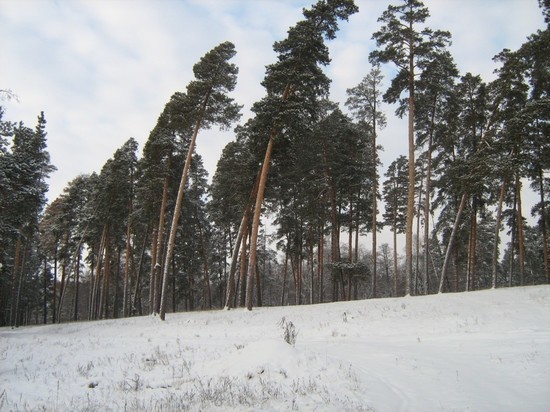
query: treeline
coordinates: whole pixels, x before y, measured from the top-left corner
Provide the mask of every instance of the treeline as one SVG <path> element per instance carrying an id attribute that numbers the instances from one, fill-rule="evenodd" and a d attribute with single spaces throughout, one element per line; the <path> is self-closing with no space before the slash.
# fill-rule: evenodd
<path id="1" fill-rule="evenodd" d="M 273 44 L 278 60 L 267 67 L 263 83 L 266 96 L 252 106 L 253 117 L 235 128 L 235 139 L 225 147 L 210 185 L 200 155 L 193 150 L 200 131 L 210 127 L 231 128 L 239 118 L 240 107 L 229 96 L 237 81 L 237 67 L 230 62 L 236 51 L 228 41 L 209 51 L 194 67 L 195 79 L 168 101 L 139 156 L 137 142 L 131 137 L 105 164 L 100 172 L 75 177 L 56 200 L 45 206 L 48 174 L 53 170 L 46 148 L 46 120 L 42 112 L 35 130 L 3 120 L 0 110 L 0 325 L 15 325 L 128 316 L 186 310 L 314 303 L 340 300 L 468 290 L 549 282 L 548 241 L 550 186 L 550 37 L 548 29 L 532 34 L 517 51 L 504 50 L 493 59 L 498 63 L 496 80 L 488 83 L 473 73 L 460 74 L 449 51 L 451 33 L 427 28 L 428 9 L 418 0 L 402 0 L 399 6 L 390 6 L 379 19 L 381 29 L 373 35 L 378 48 L 370 53 L 372 68 L 359 85 L 348 89 L 347 114 L 328 98 L 330 80 L 321 68 L 330 63 L 326 42 L 336 37 L 338 23 L 358 11 L 352 0 L 322 0 L 304 12 L 304 19 L 289 29 L 287 38 Z M 387 121 L 380 106 L 395 103 L 398 116 L 409 117 L 409 156 L 395 159 L 382 177 L 378 175 L 380 143 L 376 136 Z M 522 187 L 527 183 L 540 200 L 530 212 L 522 207 Z M 381 64 L 393 64 L 397 73 L 387 90 L 382 90 Z M 394 233 L 393 245 L 379 244 L 376 234 L 385 226 Z M 401 260 L 396 236 L 405 233 L 405 260 Z M 548 3 L 539 1 L 546 20 L 550 24 Z M 372 242 L 366 249 L 360 241 L 368 232 Z M 511 240 L 501 248 L 501 234 Z"/>

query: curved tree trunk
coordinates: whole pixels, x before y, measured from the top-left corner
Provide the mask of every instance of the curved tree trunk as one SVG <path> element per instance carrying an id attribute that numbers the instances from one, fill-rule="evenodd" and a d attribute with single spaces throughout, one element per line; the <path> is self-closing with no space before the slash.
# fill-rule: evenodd
<path id="1" fill-rule="evenodd" d="M 252 310 L 254 296 L 254 282 L 256 277 L 257 265 L 257 246 L 261 212 L 268 175 L 270 167 L 272 153 L 273 149 L 274 139 L 277 133 L 277 129 L 273 128 L 269 139 L 264 158 L 264 161 L 262 165 L 256 200 L 254 208 L 254 213 L 252 222 L 250 246 L 248 269 L 248 274 L 246 288 L 246 302 L 245 302 L 247 310 Z"/>
<path id="2" fill-rule="evenodd" d="M 172 258 L 174 248 L 178 222 L 180 217 L 184 194 L 193 153 L 198 133 L 201 126 L 202 117 L 201 115 L 195 124 L 194 130 L 188 150 L 183 170 L 173 215 L 169 238 L 168 245 L 164 262 L 162 279 L 160 307 L 159 314 L 161 320 L 165 320 L 168 287 L 168 277 L 170 262 Z M 203 106 L 203 111 L 209 98 L 207 97 Z"/>
<path id="3" fill-rule="evenodd" d="M 239 258 L 239 252 L 241 248 L 241 243 L 243 244 L 243 248 L 246 249 L 246 238 L 248 235 L 248 226 L 250 222 L 250 215 L 252 207 L 256 198 L 261 174 L 261 170 L 260 170 L 255 180 L 255 182 L 248 199 L 245 207 L 245 211 L 243 215 L 235 243 L 232 255 L 231 262 L 226 300 L 224 309 L 228 310 L 235 306 L 234 303 L 236 294 L 235 281 L 235 275 L 237 266 L 237 262 Z M 246 252 L 242 255 L 246 257 Z M 243 243 L 243 236 L 245 240 Z"/>

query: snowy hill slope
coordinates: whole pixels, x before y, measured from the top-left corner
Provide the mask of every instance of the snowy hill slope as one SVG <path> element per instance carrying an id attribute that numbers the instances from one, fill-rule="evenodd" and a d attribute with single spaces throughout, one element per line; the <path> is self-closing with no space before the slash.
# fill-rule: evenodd
<path id="1" fill-rule="evenodd" d="M 0 328 L 0 410 L 95 411 L 257 410 L 446 411 L 550 411 L 550 285 L 455 294 L 348 302 L 296 307 L 261 308 L 248 312 L 241 310 L 169 314 L 166 322 L 150 317 L 9 329 Z M 295 346 L 287 344 L 282 336 L 286 328 L 288 341 L 295 337 Z M 292 334 L 291 322 L 298 334 Z"/>

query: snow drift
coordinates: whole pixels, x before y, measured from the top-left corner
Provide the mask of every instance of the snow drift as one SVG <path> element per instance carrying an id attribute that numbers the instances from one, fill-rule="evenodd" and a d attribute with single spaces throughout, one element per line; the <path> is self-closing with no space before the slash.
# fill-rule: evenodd
<path id="1" fill-rule="evenodd" d="M 0 330 L 0 410 L 93 411 L 259 410 L 444 411 L 550 411 L 550 285 L 453 294 L 346 302 L 296 307 L 257 308 L 250 312 L 240 310 L 169 314 L 165 323 L 154 317 L 145 317 Z"/>

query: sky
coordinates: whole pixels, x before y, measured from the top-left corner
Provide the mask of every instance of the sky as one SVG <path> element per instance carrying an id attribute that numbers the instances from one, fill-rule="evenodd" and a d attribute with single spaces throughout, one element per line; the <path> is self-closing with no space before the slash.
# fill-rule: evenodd
<path id="1" fill-rule="evenodd" d="M 231 96 L 244 107 L 241 123 L 249 117 L 251 104 L 265 96 L 261 83 L 265 73 L 265 66 L 274 62 L 273 42 L 284 39 L 289 28 L 302 18 L 301 10 L 312 5 L 311 0 L 0 0 L 0 90 L 10 89 L 18 98 L 0 101 L 5 110 L 4 120 L 17 121 L 34 128 L 38 114 L 43 110 L 47 121 L 48 147 L 52 163 L 58 168 L 50 177 L 49 201 L 55 199 L 71 179 L 82 173 L 100 172 L 102 166 L 125 141 L 134 136 L 142 148 L 166 103 L 174 92 L 183 91 L 193 78 L 192 67 L 208 50 L 225 41 L 232 41 L 238 53 L 233 61 L 239 68 L 238 84 Z M 462 74 L 469 72 L 481 75 L 486 82 L 494 79 L 492 57 L 504 48 L 517 49 L 529 35 L 544 27 L 544 22 L 536 0 L 423 0 L 432 15 L 426 22 L 430 28 L 450 31 L 453 37 L 451 51 Z M 328 43 L 333 63 L 325 70 L 332 80 L 331 96 L 345 111 L 346 89 L 356 86 L 370 69 L 368 54 L 376 47 L 371 36 L 381 25 L 376 21 L 389 4 L 395 4 L 399 0 L 355 0 L 360 10 L 346 22 L 342 22 L 336 39 Z M 382 109 L 389 118 L 388 127 L 379 134 L 379 143 L 383 146 L 381 175 L 396 157 L 406 153 L 407 134 L 405 121 L 392 117 L 395 107 L 383 104 Z M 206 168 L 212 177 L 223 147 L 234 138 L 233 133 L 214 129 L 199 133 L 196 151 L 203 157 Z M 386 85 L 391 79 L 391 65 L 384 68 Z"/>

